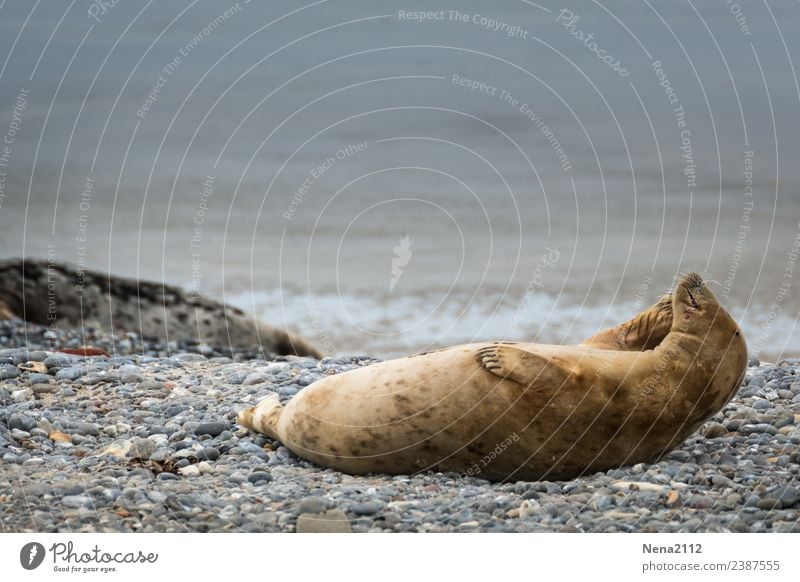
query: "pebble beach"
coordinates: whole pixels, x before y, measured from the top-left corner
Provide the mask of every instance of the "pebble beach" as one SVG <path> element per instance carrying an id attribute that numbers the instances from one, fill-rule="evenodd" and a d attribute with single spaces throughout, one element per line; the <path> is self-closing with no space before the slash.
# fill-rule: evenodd
<path id="1" fill-rule="evenodd" d="M 305 462 L 275 441 L 247 431 L 235 423 L 236 412 L 274 392 L 285 402 L 316 380 L 377 361 L 367 356 L 315 359 L 290 356 L 268 357 L 256 350 L 229 358 L 206 346 L 142 340 L 134 334 L 114 336 L 90 330 L 68 332 L 11 320 L 0 322 L 0 532 L 564 532 L 800 532 L 800 359 L 785 359 L 770 365 L 751 359 L 743 385 L 732 401 L 678 448 L 653 464 L 638 464 L 566 481 L 492 483 L 476 477 L 451 473 L 351 476 Z M 110 356 L 76 356 L 58 351 L 88 345 L 105 350 Z"/>

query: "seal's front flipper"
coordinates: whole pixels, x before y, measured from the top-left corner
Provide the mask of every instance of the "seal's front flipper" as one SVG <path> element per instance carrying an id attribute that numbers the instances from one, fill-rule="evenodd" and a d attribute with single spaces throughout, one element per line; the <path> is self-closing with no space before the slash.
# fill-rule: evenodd
<path id="1" fill-rule="evenodd" d="M 516 344 L 498 342 L 482 348 L 477 351 L 478 360 L 484 369 L 503 379 L 510 379 L 522 385 L 527 386 L 535 382 L 547 381 L 553 383 L 558 387 L 566 380 L 570 373 L 559 361 L 520 349 Z"/>
<path id="2" fill-rule="evenodd" d="M 597 349 L 620 351 L 643 351 L 655 349 L 664 339 L 670 331 L 673 323 L 672 300 L 672 295 L 665 295 L 655 304 L 631 319 L 615 327 L 600 332 L 585 340 L 581 344 Z"/>

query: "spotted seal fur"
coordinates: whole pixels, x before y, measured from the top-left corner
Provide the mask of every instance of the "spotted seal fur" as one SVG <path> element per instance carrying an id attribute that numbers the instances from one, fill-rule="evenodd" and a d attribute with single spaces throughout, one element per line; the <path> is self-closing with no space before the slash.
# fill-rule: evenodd
<path id="1" fill-rule="evenodd" d="M 583 345 L 565 346 L 499 341 L 456 346 L 422 355 L 386 361 L 319 380 L 299 393 L 284 408 L 275 395 L 238 414 L 240 424 L 276 439 L 304 459 L 351 474 L 379 473 L 408 474 L 426 470 L 464 472 L 497 481 L 510 480 L 572 479 L 583 474 L 640 462 L 652 462 L 679 444 L 730 399 L 740 385 L 747 363 L 747 348 L 741 330 L 696 273 L 681 278 L 667 306 L 658 304 L 638 322 L 639 330 L 650 327 L 649 333 L 641 334 L 628 322 Z M 669 327 L 657 343 L 652 337 L 662 334 L 664 313 L 669 313 Z"/>

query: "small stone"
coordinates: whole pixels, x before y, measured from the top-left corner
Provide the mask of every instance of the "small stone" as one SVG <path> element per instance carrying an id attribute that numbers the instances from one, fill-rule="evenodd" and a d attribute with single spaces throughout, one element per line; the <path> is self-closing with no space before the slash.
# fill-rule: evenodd
<path id="1" fill-rule="evenodd" d="M 72 381 L 76 380 L 81 377 L 85 374 L 85 370 L 78 367 L 62 368 L 57 372 L 55 378 L 60 381 Z"/>
<path id="2" fill-rule="evenodd" d="M 268 482 L 272 481 L 272 477 L 270 473 L 263 471 L 255 471 L 248 476 L 247 479 L 250 483 L 256 484 L 263 481 Z"/>
<path id="3" fill-rule="evenodd" d="M 33 391 L 29 388 L 22 389 L 13 391 L 11 395 L 13 400 L 16 402 L 25 402 L 33 397 Z"/>
<path id="4" fill-rule="evenodd" d="M 368 501 L 354 504 L 348 509 L 353 513 L 360 516 L 371 515 L 380 512 L 385 508 L 385 502 L 374 500 L 376 501 Z"/>
<path id="5" fill-rule="evenodd" d="M 44 359 L 43 362 L 48 368 L 60 368 L 69 367 L 72 361 L 72 360 L 69 356 L 62 354 L 53 354 Z"/>
<path id="6" fill-rule="evenodd" d="M 23 497 L 40 497 L 50 492 L 50 488 L 42 483 L 31 483 L 23 486 L 21 492 Z"/>
<path id="7" fill-rule="evenodd" d="M 36 420 L 29 416 L 19 413 L 15 413 L 9 417 L 7 425 L 9 429 L 18 429 L 23 431 L 30 432 L 37 425 Z"/>
<path id="8" fill-rule="evenodd" d="M 213 461 L 220 457 L 220 452 L 217 448 L 213 447 L 206 447 L 199 451 L 197 456 L 199 459 L 203 459 Z"/>
<path id="9" fill-rule="evenodd" d="M 733 482 L 729 478 L 722 475 L 716 474 L 711 479 L 712 485 L 719 487 L 733 487 Z"/>
<path id="10" fill-rule="evenodd" d="M 243 382 L 245 386 L 263 383 L 268 381 L 269 379 L 267 375 L 262 373 L 252 373 L 247 375 Z"/>
<path id="11" fill-rule="evenodd" d="M 15 366 L 8 364 L 2 364 L 0 367 L 0 380 L 5 380 L 15 378 L 20 375 L 20 370 Z"/>
<path id="12" fill-rule="evenodd" d="M 716 422 L 709 422 L 701 429 L 701 433 L 707 438 L 714 438 L 721 437 L 727 435 L 728 430 L 723 424 Z"/>
<path id="13" fill-rule="evenodd" d="M 194 477 L 200 475 L 200 468 L 196 465 L 188 465 L 177 470 L 182 475 L 186 477 Z"/>
<path id="14" fill-rule="evenodd" d="M 137 384 L 136 389 L 142 391 L 159 391 L 165 389 L 165 383 L 154 380 L 146 380 Z"/>
<path id="15" fill-rule="evenodd" d="M 670 508 L 678 508 L 681 504 L 680 494 L 674 490 L 670 490 L 667 494 L 665 501 L 665 505 Z"/>
<path id="16" fill-rule="evenodd" d="M 121 458 L 126 457 L 132 446 L 132 442 L 128 440 L 124 440 L 122 441 L 116 441 L 110 444 L 97 454 L 99 456 L 109 455 Z"/>
<path id="17" fill-rule="evenodd" d="M 523 500 L 518 510 L 520 518 L 524 519 L 537 514 L 541 512 L 541 507 L 537 500 Z"/>
<path id="18" fill-rule="evenodd" d="M 325 500 L 319 497 L 308 497 L 299 504 L 297 509 L 299 514 L 319 514 L 326 510 L 327 504 Z"/>
<path id="19" fill-rule="evenodd" d="M 620 491 L 640 491 L 661 492 L 666 486 L 647 482 L 618 481 L 611 484 L 612 489 Z"/>
<path id="20" fill-rule="evenodd" d="M 204 362 L 207 360 L 203 355 L 195 353 L 181 353 L 181 354 L 174 355 L 172 359 L 178 362 L 183 363 L 200 362 Z"/>
<path id="21" fill-rule="evenodd" d="M 768 400 L 764 399 L 758 399 L 753 403 L 752 408 L 756 410 L 768 410 L 772 408 L 772 404 Z"/>
<path id="22" fill-rule="evenodd" d="M 124 373 L 120 375 L 120 381 L 124 384 L 141 384 L 144 380 L 144 376 L 139 373 L 132 373 Z"/>
<path id="23" fill-rule="evenodd" d="M 40 373 L 29 373 L 28 377 L 28 381 L 29 381 L 31 385 L 38 384 L 48 384 L 52 377 L 45 373 L 44 374 Z"/>
<path id="24" fill-rule="evenodd" d="M 29 439 L 31 435 L 29 432 L 18 429 L 11 429 L 10 434 L 11 438 L 18 441 Z"/>
<path id="25" fill-rule="evenodd" d="M 127 455 L 133 459 L 146 460 L 156 451 L 156 445 L 152 440 L 145 438 L 138 438 L 133 440 L 133 441 Z"/>
<path id="26" fill-rule="evenodd" d="M 220 434 L 228 428 L 228 426 L 226 423 L 216 422 L 210 423 L 203 423 L 199 424 L 195 430 L 195 434 L 200 435 L 209 435 L 213 437 L 219 436 Z"/>
<path id="27" fill-rule="evenodd" d="M 61 422 L 65 432 L 75 433 L 83 435 L 98 436 L 101 434 L 99 425 L 95 423 L 77 421 L 66 419 Z"/>
<path id="28" fill-rule="evenodd" d="M 780 503 L 782 508 L 786 509 L 794 506 L 800 503 L 800 490 L 794 487 L 788 486 L 786 487 L 778 487 L 773 489 L 768 492 L 769 497 L 777 499 Z"/>
<path id="29" fill-rule="evenodd" d="M 785 415 L 782 415 L 773 420 L 771 424 L 778 429 L 782 428 L 786 426 L 793 425 L 795 421 L 794 416 L 795 415 L 789 414 Z"/>
<path id="30" fill-rule="evenodd" d="M 351 533 L 352 529 L 349 521 L 345 513 L 338 509 L 332 509 L 322 514 L 301 514 L 298 518 L 296 528 L 297 533 Z"/>
<path id="31" fill-rule="evenodd" d="M 92 505 L 92 500 L 90 497 L 83 495 L 69 495 L 61 498 L 61 504 L 67 507 L 76 508 L 84 507 Z"/>
<path id="32" fill-rule="evenodd" d="M 738 428 L 738 432 L 741 434 L 748 435 L 752 434 L 765 433 L 772 435 L 777 434 L 778 430 L 772 424 L 747 424 L 743 425 Z"/>
<path id="33" fill-rule="evenodd" d="M 59 443 L 71 443 L 71 437 L 65 433 L 57 431 L 54 431 L 49 434 L 49 439 L 54 442 Z"/>
<path id="34" fill-rule="evenodd" d="M 781 509 L 782 506 L 781 501 L 775 498 L 768 498 L 770 497 L 761 499 L 757 502 L 757 508 L 765 510 Z"/>
<path id="35" fill-rule="evenodd" d="M 32 394 L 44 394 L 51 393 L 55 392 L 57 388 L 55 385 L 42 383 L 36 383 L 31 386 Z"/>
<path id="36" fill-rule="evenodd" d="M 686 502 L 687 506 L 694 509 L 709 509 L 713 507 L 714 503 L 714 499 L 709 495 L 703 495 L 698 494 L 689 496 Z"/>
<path id="37" fill-rule="evenodd" d="M 216 472 L 214 468 L 210 463 L 206 461 L 200 461 L 197 465 L 200 474 L 208 474 Z"/>

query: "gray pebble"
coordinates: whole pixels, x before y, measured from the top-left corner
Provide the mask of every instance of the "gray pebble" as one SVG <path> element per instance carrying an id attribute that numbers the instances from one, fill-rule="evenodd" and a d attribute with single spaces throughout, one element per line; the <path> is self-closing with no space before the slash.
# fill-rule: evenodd
<path id="1" fill-rule="evenodd" d="M 70 367 L 61 369 L 57 372 L 55 378 L 60 381 L 73 381 L 83 376 L 85 372 L 82 368 L 76 367 Z"/>
<path id="2" fill-rule="evenodd" d="M 72 364 L 72 359 L 69 355 L 63 354 L 54 354 L 47 357 L 43 360 L 44 365 L 50 368 L 63 368 L 68 367 Z"/>
<path id="3" fill-rule="evenodd" d="M 8 424 L 7 425 L 9 429 L 18 429 L 22 431 L 30 432 L 37 424 L 35 419 L 27 415 L 19 413 L 11 415 L 8 420 Z"/>
<path id="4" fill-rule="evenodd" d="M 198 459 L 212 461 L 217 460 L 220 456 L 220 452 L 217 448 L 213 447 L 204 447 L 198 454 Z"/>
<path id="5" fill-rule="evenodd" d="M 5 364 L 0 366 L 0 380 L 5 380 L 15 378 L 20 375 L 20 370 L 16 366 L 12 365 Z"/>
<path id="6" fill-rule="evenodd" d="M 182 363 L 201 362 L 206 362 L 206 357 L 200 354 L 192 353 L 183 353 L 175 355 L 172 359 L 178 362 Z"/>
<path id="7" fill-rule="evenodd" d="M 163 382 L 158 381 L 150 379 L 152 380 L 145 380 L 136 385 L 136 389 L 140 391 L 149 391 L 147 390 L 157 391 L 164 390 L 165 386 Z"/>
<path id="8" fill-rule="evenodd" d="M 717 422 L 709 422 L 703 427 L 702 432 L 706 438 L 715 438 L 724 436 L 729 432 L 725 425 Z"/>
<path id="9" fill-rule="evenodd" d="M 66 507 L 75 508 L 86 507 L 92 505 L 92 500 L 89 496 L 83 495 L 67 495 L 61 499 L 61 504 Z"/>
<path id="10" fill-rule="evenodd" d="M 269 379 L 266 374 L 258 373 L 252 373 L 247 375 L 243 382 L 243 385 L 253 385 L 263 383 L 268 381 Z"/>
<path id="11" fill-rule="evenodd" d="M 211 422 L 209 423 L 202 423 L 197 426 L 195 430 L 195 434 L 200 435 L 209 435 L 213 437 L 220 435 L 224 431 L 229 427 L 226 423 L 216 422 Z"/>
<path id="12" fill-rule="evenodd" d="M 129 457 L 134 459 L 145 460 L 149 459 L 156 450 L 156 445 L 152 440 L 145 438 L 138 438 L 133 440 L 131 447 L 128 453 Z"/>
<path id="13" fill-rule="evenodd" d="M 140 383 L 144 381 L 144 375 L 137 373 L 122 373 L 120 376 L 120 381 L 125 384 L 135 384 Z"/>
<path id="14" fill-rule="evenodd" d="M 299 503 L 297 507 L 298 513 L 307 513 L 316 514 L 321 513 L 327 509 L 327 503 L 324 499 L 317 497 L 308 497 Z"/>
<path id="15" fill-rule="evenodd" d="M 738 430 L 739 433 L 747 435 L 761 433 L 766 433 L 774 436 L 778 432 L 776 427 L 772 425 L 768 424 L 746 424 L 739 427 Z"/>
<path id="16" fill-rule="evenodd" d="M 250 483 L 256 484 L 260 482 L 268 482 L 272 481 L 272 477 L 270 473 L 263 471 L 255 471 L 248 476 L 247 479 Z"/>
<path id="17" fill-rule="evenodd" d="M 349 510 L 356 515 L 371 515 L 379 512 L 383 510 L 385 506 L 384 502 L 375 500 L 377 501 L 370 501 L 354 504 L 350 506 Z"/>
<path id="18" fill-rule="evenodd" d="M 51 380 L 51 376 L 47 374 L 37 373 L 31 372 L 28 377 L 28 381 L 32 384 L 46 384 Z"/>

